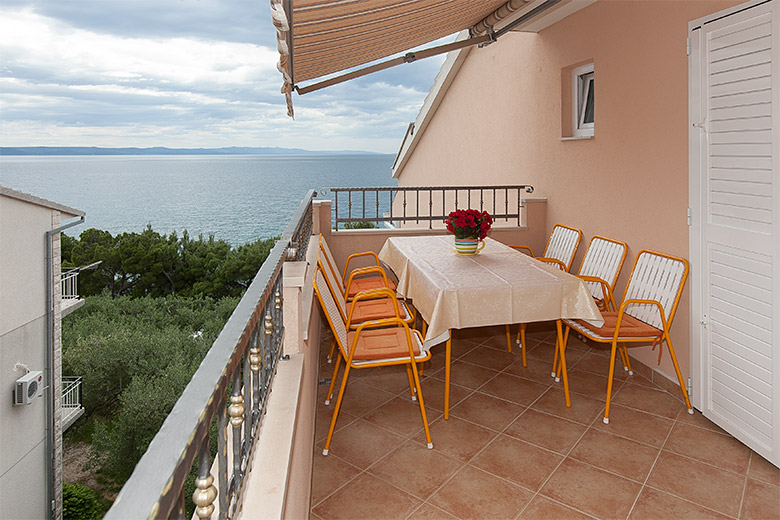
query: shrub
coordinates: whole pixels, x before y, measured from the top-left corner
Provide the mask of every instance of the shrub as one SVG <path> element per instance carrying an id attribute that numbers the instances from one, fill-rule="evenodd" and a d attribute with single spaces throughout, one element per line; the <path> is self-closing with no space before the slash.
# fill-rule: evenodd
<path id="1" fill-rule="evenodd" d="M 360 221 L 347 223 L 344 226 L 345 229 L 368 229 L 377 228 L 377 225 L 375 223 L 368 221 Z"/>
<path id="2" fill-rule="evenodd" d="M 98 492 L 84 485 L 63 483 L 63 520 L 87 520 L 100 519 L 108 509 L 110 502 L 99 495 Z"/>

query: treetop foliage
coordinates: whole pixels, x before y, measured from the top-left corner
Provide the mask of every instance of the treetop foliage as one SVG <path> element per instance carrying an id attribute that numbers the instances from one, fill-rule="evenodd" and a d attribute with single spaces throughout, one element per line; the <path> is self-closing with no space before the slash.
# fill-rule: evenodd
<path id="1" fill-rule="evenodd" d="M 126 296 L 205 296 L 214 298 L 240 296 L 249 285 L 275 243 L 275 239 L 259 240 L 233 248 L 226 241 L 215 239 L 213 235 L 192 239 L 185 230 L 180 237 L 174 231 L 169 235 L 161 235 L 148 226 L 142 233 L 123 233 L 113 236 L 110 232 L 93 228 L 83 231 L 78 239 L 62 234 L 62 270 L 102 262 L 93 270 L 83 270 L 79 275 L 79 294 L 86 296 L 101 294 L 105 289 L 113 297 Z"/>

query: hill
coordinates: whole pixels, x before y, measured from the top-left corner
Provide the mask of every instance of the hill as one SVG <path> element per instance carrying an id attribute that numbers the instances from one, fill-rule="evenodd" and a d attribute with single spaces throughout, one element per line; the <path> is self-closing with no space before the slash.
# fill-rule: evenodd
<path id="1" fill-rule="evenodd" d="M 134 155 L 311 155 L 334 154 L 374 154 L 373 152 L 355 151 L 313 151 L 295 148 L 263 147 L 233 147 L 211 148 L 178 148 L 156 147 L 140 148 L 136 147 L 122 148 L 82 147 L 60 147 L 34 146 L 32 147 L 0 147 L 0 155 Z"/>

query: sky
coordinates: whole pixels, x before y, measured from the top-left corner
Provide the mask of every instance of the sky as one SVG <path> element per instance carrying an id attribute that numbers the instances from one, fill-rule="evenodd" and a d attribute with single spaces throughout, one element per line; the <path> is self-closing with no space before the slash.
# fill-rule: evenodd
<path id="1" fill-rule="evenodd" d="M 445 57 L 421 60 L 301 96 L 293 94 L 295 121 L 287 116 L 284 98 L 280 92 L 282 77 L 276 68 L 278 56 L 268 0 L 0 0 L 0 146 L 63 146 L 207 148 L 231 146 L 303 148 L 310 150 L 357 150 L 396 154 L 409 122 L 414 120 Z"/>

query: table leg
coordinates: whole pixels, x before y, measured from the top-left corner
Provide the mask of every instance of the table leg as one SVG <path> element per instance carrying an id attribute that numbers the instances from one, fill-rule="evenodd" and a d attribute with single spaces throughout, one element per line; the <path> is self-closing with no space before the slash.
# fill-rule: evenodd
<path id="1" fill-rule="evenodd" d="M 565 403 L 568 408 L 571 404 L 568 383 L 567 370 L 564 351 L 563 347 L 562 324 L 561 320 L 556 320 L 557 336 L 556 349 L 560 357 L 560 368 L 562 372 L 563 378 L 565 398 Z"/>
<path id="2" fill-rule="evenodd" d="M 450 380 L 451 349 L 451 344 L 452 332 L 450 329 L 449 333 L 449 337 L 446 342 L 445 363 L 445 384 L 444 407 L 444 419 L 447 420 L 449 415 L 449 402 Z"/>

